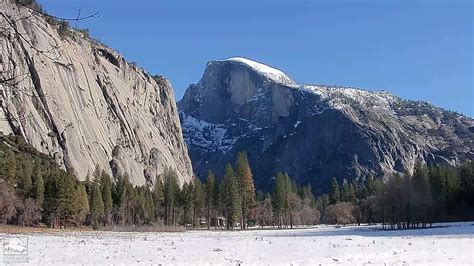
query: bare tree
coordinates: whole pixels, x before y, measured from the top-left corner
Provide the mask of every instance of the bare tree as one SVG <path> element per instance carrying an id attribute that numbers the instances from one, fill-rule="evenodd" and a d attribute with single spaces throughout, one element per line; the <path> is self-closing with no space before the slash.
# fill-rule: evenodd
<path id="1" fill-rule="evenodd" d="M 271 197 L 267 196 L 264 200 L 260 201 L 257 202 L 256 212 L 256 216 L 258 224 L 263 228 L 266 225 L 271 225 L 273 222 L 273 210 L 271 199 Z"/>
<path id="2" fill-rule="evenodd" d="M 17 212 L 16 209 L 18 205 L 18 199 L 16 195 L 12 189 L 7 186 L 3 181 L 1 184 L 0 182 L 0 223 L 5 224 L 16 215 Z"/>
<path id="3" fill-rule="evenodd" d="M 335 224 L 344 225 L 356 222 L 356 220 L 354 216 L 354 211 L 355 207 L 354 204 L 346 202 L 341 202 L 329 206 L 326 210 L 326 218 L 327 222 Z"/>
<path id="4" fill-rule="evenodd" d="M 20 209 L 21 209 L 21 213 L 18 217 L 18 224 L 24 226 L 32 226 L 36 224 L 40 221 L 41 217 L 41 208 L 33 199 L 29 198 L 28 197 L 23 203 Z"/>

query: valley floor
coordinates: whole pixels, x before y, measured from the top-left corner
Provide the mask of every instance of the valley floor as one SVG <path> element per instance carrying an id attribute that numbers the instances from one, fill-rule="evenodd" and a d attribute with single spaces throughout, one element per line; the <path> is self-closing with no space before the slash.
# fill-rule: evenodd
<path id="1" fill-rule="evenodd" d="M 382 231 L 376 226 L 367 226 L 338 228 L 323 225 L 307 229 L 282 230 L 216 231 L 194 231 L 175 233 L 141 233 L 74 231 L 46 233 L 0 234 L 3 239 L 28 239 L 28 253 L 27 258 L 30 263 L 43 265 L 86 264 L 196 264 L 204 265 L 213 264 L 293 264 L 308 265 L 329 264 L 415 264 L 440 265 L 457 264 L 474 265 L 474 222 L 465 223 L 437 224 L 436 228 L 420 230 Z M 0 261 L 2 263 L 4 254 L 0 254 Z"/>

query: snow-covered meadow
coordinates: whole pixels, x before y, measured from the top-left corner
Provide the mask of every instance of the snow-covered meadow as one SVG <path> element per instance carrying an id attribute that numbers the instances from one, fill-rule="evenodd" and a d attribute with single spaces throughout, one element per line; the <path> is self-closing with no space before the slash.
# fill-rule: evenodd
<path id="1" fill-rule="evenodd" d="M 445 224 L 441 227 L 423 230 L 383 231 L 374 226 L 350 227 L 338 228 L 323 225 L 307 229 L 281 230 L 215 231 L 193 231 L 174 233 L 135 233 L 113 232 L 73 232 L 18 235 L 2 235 L 2 237 L 28 237 L 28 259 L 30 263 L 43 265 L 86 264 L 195 264 L 203 265 L 216 264 L 280 264 L 307 265 L 330 264 L 415 264 L 440 265 L 457 264 L 474 265 L 474 223 L 458 223 L 456 224 Z"/>

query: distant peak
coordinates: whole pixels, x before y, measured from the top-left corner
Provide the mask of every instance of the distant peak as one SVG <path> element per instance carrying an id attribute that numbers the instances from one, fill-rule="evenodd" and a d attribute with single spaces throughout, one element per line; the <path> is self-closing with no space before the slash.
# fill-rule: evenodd
<path id="1" fill-rule="evenodd" d="M 282 71 L 264 64 L 245 58 L 241 57 L 234 57 L 226 59 L 221 61 L 237 62 L 246 65 L 251 68 L 255 71 L 261 74 L 272 81 L 286 85 L 292 85 L 296 83 L 288 76 L 283 72 Z"/>

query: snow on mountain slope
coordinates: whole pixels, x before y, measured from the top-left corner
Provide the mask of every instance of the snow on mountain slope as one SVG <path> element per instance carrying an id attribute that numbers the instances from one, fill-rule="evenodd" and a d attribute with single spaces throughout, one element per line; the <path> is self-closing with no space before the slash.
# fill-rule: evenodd
<path id="1" fill-rule="evenodd" d="M 246 150 L 255 175 L 256 187 L 264 190 L 270 188 L 275 172 L 284 171 L 299 183 L 310 182 L 312 186 L 323 193 L 329 178 L 349 179 L 385 178 L 395 173 L 411 172 L 416 162 L 422 161 L 428 164 L 442 164 L 455 165 L 474 159 L 474 119 L 439 108 L 429 103 L 402 99 L 384 91 L 371 91 L 348 87 L 296 84 L 282 72 L 247 59 L 233 58 L 208 63 L 200 82 L 189 86 L 178 106 L 185 136 L 195 173 L 203 178 L 209 169 L 222 176 L 226 163 L 234 161 L 237 152 Z M 189 118 L 216 125 L 217 132 L 203 131 L 200 125 L 194 127 Z M 221 147 L 223 140 L 232 140 Z"/>
<path id="2" fill-rule="evenodd" d="M 260 73 L 271 80 L 275 82 L 287 85 L 291 85 L 296 83 L 284 73 L 281 71 L 264 64 L 248 59 L 240 57 L 233 57 L 222 61 L 230 61 L 242 63 L 247 65 L 256 71 Z"/>
<path id="3" fill-rule="evenodd" d="M 336 87 L 317 85 L 302 85 L 298 88 L 318 95 L 323 99 L 326 100 L 331 107 L 342 110 L 343 109 L 351 106 L 352 104 L 356 103 L 367 108 L 375 108 L 389 110 L 394 103 L 401 100 L 400 98 L 394 96 L 388 92 L 384 91 L 370 91 L 357 88 L 347 87 Z"/>
<path id="4" fill-rule="evenodd" d="M 190 116 L 188 116 L 184 113 L 180 113 L 181 122 L 183 130 L 187 132 L 193 131 L 193 136 L 185 139 L 186 142 L 189 143 L 195 147 L 201 147 L 202 149 L 215 151 L 218 150 L 224 151 L 231 147 L 234 143 L 236 139 L 234 138 L 226 138 L 227 130 L 225 125 L 219 124 L 215 124 L 200 120 Z"/>

